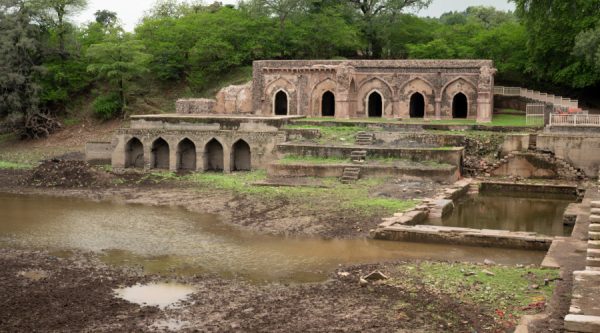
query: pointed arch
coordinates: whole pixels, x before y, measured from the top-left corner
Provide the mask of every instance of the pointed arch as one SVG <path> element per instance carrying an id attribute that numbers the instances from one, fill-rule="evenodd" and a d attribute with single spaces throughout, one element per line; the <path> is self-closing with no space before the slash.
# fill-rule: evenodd
<path id="1" fill-rule="evenodd" d="M 285 105 L 287 109 L 285 114 L 296 114 L 296 108 L 295 104 L 296 96 L 296 88 L 294 84 L 285 78 L 280 77 L 275 80 L 267 85 L 264 91 L 264 95 L 263 114 L 275 115 L 276 95 L 277 97 L 278 92 L 283 91 L 286 95 L 287 101 Z M 281 109 L 279 113 L 282 113 Z"/>
<path id="2" fill-rule="evenodd" d="M 239 139 L 233 144 L 231 152 L 231 171 L 251 171 L 251 149 L 249 144 L 243 139 Z"/>
<path id="3" fill-rule="evenodd" d="M 223 145 L 215 138 L 210 139 L 205 146 L 204 153 L 204 171 L 224 171 L 224 154 Z"/>
<path id="4" fill-rule="evenodd" d="M 457 118 L 467 118 L 477 114 L 477 104 L 472 102 L 477 100 L 477 93 L 478 95 L 477 87 L 470 81 L 461 76 L 458 76 L 444 85 L 442 97 L 442 112 L 446 117 Z"/>
<path id="5" fill-rule="evenodd" d="M 137 137 L 133 137 L 126 143 L 125 150 L 126 154 L 125 159 L 125 168 L 144 168 L 144 148 L 142 143 Z"/>
<path id="6" fill-rule="evenodd" d="M 428 80 L 420 76 L 412 78 L 405 82 L 401 85 L 399 90 L 401 94 L 405 94 L 412 92 L 417 91 L 425 95 L 431 94 L 435 94 L 435 86 Z M 423 84 L 417 84 L 422 83 Z"/>
<path id="7" fill-rule="evenodd" d="M 370 98 L 374 91 L 376 91 L 381 101 L 381 115 L 377 112 L 377 117 L 390 116 L 393 114 L 393 92 L 390 85 L 388 83 L 377 77 L 372 77 L 361 84 L 357 94 L 358 99 L 356 105 L 356 115 L 366 117 L 373 116 L 374 104 L 369 107 L 369 102 L 376 103 L 379 105 L 378 97 L 373 94 L 374 100 Z"/>
<path id="8" fill-rule="evenodd" d="M 159 169 L 169 169 L 170 165 L 170 149 L 169 145 L 166 140 L 160 137 L 153 142 L 151 150 L 151 164 L 152 168 Z"/>
<path id="9" fill-rule="evenodd" d="M 196 170 L 196 161 L 197 159 L 196 146 L 193 141 L 188 138 L 185 138 L 179 142 L 177 146 L 177 170 L 187 171 L 191 171 Z"/>
<path id="10" fill-rule="evenodd" d="M 337 82 L 330 78 L 326 78 L 315 85 L 311 92 L 310 101 L 311 99 L 309 114 L 312 116 L 322 116 L 323 114 L 322 110 L 323 104 L 323 96 L 325 92 L 330 91 L 335 97 L 337 85 Z"/>

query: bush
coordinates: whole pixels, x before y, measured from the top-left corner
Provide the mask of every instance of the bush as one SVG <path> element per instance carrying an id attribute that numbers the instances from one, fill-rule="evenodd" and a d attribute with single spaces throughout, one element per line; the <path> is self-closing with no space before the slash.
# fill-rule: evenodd
<path id="1" fill-rule="evenodd" d="M 111 119 L 115 117 L 121 113 L 123 106 L 118 95 L 116 94 L 111 94 L 107 95 L 102 95 L 97 97 L 94 101 L 92 106 L 95 114 L 98 117 L 105 120 Z"/>

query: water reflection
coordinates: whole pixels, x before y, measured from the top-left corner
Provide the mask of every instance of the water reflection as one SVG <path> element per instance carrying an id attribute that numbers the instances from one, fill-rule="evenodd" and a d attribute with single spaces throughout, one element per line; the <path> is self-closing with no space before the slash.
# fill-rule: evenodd
<path id="1" fill-rule="evenodd" d="M 363 239 L 347 240 L 327 240 L 311 238 L 290 238 L 260 235 L 242 230 L 220 222 L 217 216 L 191 213 L 177 208 L 119 204 L 104 202 L 100 203 L 74 199 L 33 196 L 0 195 L 0 246 L 50 249 L 59 252 L 75 249 L 99 252 L 107 263 L 123 265 L 142 265 L 147 272 L 175 272 L 179 274 L 193 274 L 209 272 L 229 277 L 241 277 L 256 281 L 285 281 L 296 282 L 321 281 L 340 264 L 364 263 L 398 259 L 414 259 L 451 260 L 480 262 L 487 258 L 504 264 L 540 264 L 545 252 L 540 252 L 432 244 L 392 242 Z"/>

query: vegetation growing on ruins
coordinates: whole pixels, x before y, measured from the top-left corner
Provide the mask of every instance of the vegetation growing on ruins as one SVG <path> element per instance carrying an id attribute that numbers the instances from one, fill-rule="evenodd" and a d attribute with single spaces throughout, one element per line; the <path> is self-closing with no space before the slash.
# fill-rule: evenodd
<path id="1" fill-rule="evenodd" d="M 597 59 L 599 22 L 597 0 L 538 2 L 529 6 L 529 1 L 516 0 L 517 14 L 494 10 L 490 7 L 471 7 L 462 12 L 449 12 L 438 18 L 422 18 L 406 12 L 429 5 L 430 1 L 345 1 L 323 2 L 246 0 L 236 6 L 215 4 L 207 5 L 169 0 L 160 0 L 144 17 L 132 33 L 124 31 L 115 13 L 108 10 L 97 11 L 95 21 L 81 25 L 72 23 L 73 15 L 87 6 L 84 0 L 58 0 L 49 2 L 33 0 L 5 0 L 0 3 L 0 63 L 10 65 L 0 67 L 0 117 L 5 119 L 25 137 L 40 137 L 57 128 L 56 118 L 67 118 L 72 122 L 95 112 L 99 118 L 113 117 L 124 113 L 169 111 L 174 98 L 185 96 L 210 97 L 222 84 L 244 82 L 251 77 L 250 65 L 254 59 L 419 58 L 491 58 L 498 68 L 497 82 L 539 88 L 565 95 L 593 90 L 600 83 L 600 70 Z M 518 125 L 518 120 L 505 118 L 500 124 Z M 164 94 L 174 89 L 176 94 Z"/>
<path id="2" fill-rule="evenodd" d="M 263 199 L 275 198 L 288 200 L 315 212 L 334 203 L 345 210 L 354 212 L 360 215 L 367 215 L 375 213 L 393 213 L 413 208 L 418 202 L 414 200 L 402 200 L 391 198 L 372 197 L 370 194 L 372 190 L 390 180 L 383 178 L 376 178 L 362 179 L 351 185 L 341 184 L 337 178 L 325 178 L 321 180 L 325 188 L 315 187 L 292 187 L 258 186 L 254 185 L 255 182 L 266 180 L 266 171 L 254 171 L 245 173 L 222 174 L 218 173 L 201 173 L 184 176 L 183 179 L 202 185 L 198 190 L 213 189 L 229 190 L 244 195 L 256 195 Z"/>
<path id="3" fill-rule="evenodd" d="M 513 327 L 518 323 L 518 319 L 524 314 L 536 313 L 544 309 L 550 299 L 554 290 L 555 280 L 559 278 L 559 272 L 556 270 L 528 267 L 485 266 L 463 263 L 422 262 L 395 267 L 413 278 L 393 279 L 385 282 L 389 284 L 418 289 L 421 281 L 427 286 L 438 292 L 456 296 L 465 304 L 482 304 L 495 318 L 498 323 Z"/>

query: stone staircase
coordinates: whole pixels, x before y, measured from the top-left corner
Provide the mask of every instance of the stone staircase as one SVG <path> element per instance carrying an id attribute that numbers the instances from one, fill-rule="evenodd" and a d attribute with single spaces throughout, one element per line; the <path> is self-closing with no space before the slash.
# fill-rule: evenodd
<path id="1" fill-rule="evenodd" d="M 528 149 L 534 151 L 537 149 L 537 134 L 530 134 L 529 137 L 529 144 Z"/>
<path id="2" fill-rule="evenodd" d="M 365 150 L 359 150 L 355 151 L 352 151 L 350 156 L 352 163 L 357 164 L 361 164 L 365 163 L 367 154 L 367 151 Z"/>
<path id="3" fill-rule="evenodd" d="M 573 180 L 577 180 L 586 179 L 585 173 L 582 171 L 572 166 L 570 163 L 563 159 L 557 157 L 553 154 L 549 152 L 534 151 L 523 154 L 535 155 L 535 157 L 548 163 L 555 164 L 557 168 L 556 171 L 559 177 L 565 179 Z M 494 164 L 488 166 L 488 168 L 484 171 L 489 174 L 495 170 L 508 163 L 517 156 L 524 155 L 520 152 L 512 152 L 507 155 Z"/>
<path id="4" fill-rule="evenodd" d="M 374 139 L 374 135 L 373 133 L 365 132 L 358 132 L 356 136 L 356 141 L 355 141 L 357 145 L 369 145 L 373 144 Z"/>
<path id="5" fill-rule="evenodd" d="M 342 179 L 341 177 L 341 182 L 345 184 L 351 183 L 357 181 L 360 177 L 360 167 L 346 167 L 343 172 Z"/>
<path id="6" fill-rule="evenodd" d="M 469 187 L 467 194 L 470 195 L 474 195 L 479 193 L 480 185 L 478 182 L 474 182 L 470 184 Z"/>

